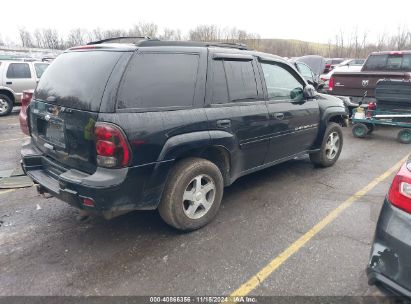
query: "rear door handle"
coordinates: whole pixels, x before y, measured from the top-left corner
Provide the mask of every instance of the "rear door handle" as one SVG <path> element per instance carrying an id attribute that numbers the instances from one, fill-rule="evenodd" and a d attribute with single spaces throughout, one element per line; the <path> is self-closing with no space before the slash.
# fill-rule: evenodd
<path id="1" fill-rule="evenodd" d="M 11 85 L 13 83 L 10 81 L 5 83 L 8 85 Z"/>
<path id="2" fill-rule="evenodd" d="M 284 113 L 275 113 L 273 114 L 274 118 L 281 120 L 284 119 Z"/>
<path id="3" fill-rule="evenodd" d="M 231 125 L 231 121 L 229 120 L 218 120 L 216 124 L 217 124 L 218 127 L 227 128 L 229 128 Z"/>

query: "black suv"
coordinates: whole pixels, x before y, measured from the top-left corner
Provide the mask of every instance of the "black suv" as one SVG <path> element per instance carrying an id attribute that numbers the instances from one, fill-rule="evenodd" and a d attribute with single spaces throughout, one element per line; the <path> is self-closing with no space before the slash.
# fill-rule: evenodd
<path id="1" fill-rule="evenodd" d="M 39 192 L 46 192 L 90 213 L 98 212 L 107 218 L 132 210 L 158 209 L 161 216 L 169 225 L 181 230 L 192 230 L 202 227 L 214 218 L 219 208 L 224 188 L 242 176 L 308 153 L 313 163 L 322 166 L 332 166 L 339 157 L 343 144 L 341 125 L 345 125 L 346 112 L 341 100 L 334 97 L 318 94 L 291 65 L 281 58 L 269 54 L 246 50 L 243 46 L 192 42 L 173 42 L 154 40 L 142 40 L 135 44 L 103 43 L 71 48 L 58 57 L 45 72 L 39 83 L 28 112 L 31 140 L 21 148 L 23 170 L 38 184 Z"/>

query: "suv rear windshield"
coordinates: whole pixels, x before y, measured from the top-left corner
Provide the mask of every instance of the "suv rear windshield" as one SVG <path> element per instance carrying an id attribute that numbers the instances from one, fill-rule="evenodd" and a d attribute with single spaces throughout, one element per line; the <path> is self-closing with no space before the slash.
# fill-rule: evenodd
<path id="1" fill-rule="evenodd" d="M 57 58 L 45 71 L 40 80 L 35 93 L 35 98 L 68 107 L 82 110 L 95 111 L 99 110 L 105 87 L 113 69 L 122 54 L 121 52 L 105 51 L 81 51 L 79 52 L 72 52 L 64 53 Z"/>
<path id="2" fill-rule="evenodd" d="M 363 71 L 380 71 L 384 70 L 391 71 L 411 71 L 411 54 L 380 54 L 376 55 L 370 55 L 364 66 Z"/>

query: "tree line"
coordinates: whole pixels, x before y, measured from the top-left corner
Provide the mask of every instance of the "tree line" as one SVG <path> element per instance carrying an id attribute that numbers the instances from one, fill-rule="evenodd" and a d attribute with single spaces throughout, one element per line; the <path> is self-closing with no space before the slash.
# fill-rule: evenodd
<path id="1" fill-rule="evenodd" d="M 326 57 L 357 58 L 365 58 L 369 53 L 374 51 L 411 49 L 411 31 L 405 26 L 399 26 L 394 34 L 380 33 L 375 41 L 369 40 L 369 33 L 355 29 L 350 32 L 340 31 L 326 43 L 316 43 L 298 40 L 282 39 L 261 39 L 259 34 L 236 28 L 222 28 L 215 25 L 199 25 L 184 34 L 178 29 L 165 28 L 160 31 L 159 27 L 154 23 L 141 22 L 128 29 L 105 29 L 97 28 L 90 30 L 75 28 L 69 31 L 67 35 L 63 36 L 55 28 L 44 28 L 31 31 L 23 27 L 19 28 L 19 39 L 20 45 L 26 48 L 41 48 L 61 50 L 78 45 L 83 45 L 89 42 L 120 36 L 146 36 L 158 38 L 164 40 L 186 40 L 231 43 L 245 43 L 251 48 L 285 57 L 293 57 L 311 54 L 317 54 Z M 0 35 L 0 46 L 4 44 Z"/>

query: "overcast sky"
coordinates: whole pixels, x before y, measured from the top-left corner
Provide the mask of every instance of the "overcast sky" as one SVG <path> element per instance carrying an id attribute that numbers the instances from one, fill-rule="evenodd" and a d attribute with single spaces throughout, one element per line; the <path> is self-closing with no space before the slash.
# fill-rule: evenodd
<path id="1" fill-rule="evenodd" d="M 49 27 L 56 28 L 62 35 L 66 35 L 70 29 L 79 27 L 89 29 L 99 27 L 103 29 L 116 28 L 128 28 L 139 22 L 155 22 L 161 29 L 165 27 L 181 30 L 184 35 L 192 28 L 200 24 L 214 24 L 221 27 L 234 27 L 259 34 L 263 38 L 287 38 L 298 39 L 316 42 L 327 42 L 335 37 L 336 33 L 342 29 L 347 33 L 351 32 L 357 27 L 360 32 L 367 31 L 370 39 L 375 39 L 382 32 L 394 33 L 399 25 L 406 26 L 411 30 L 411 0 L 380 1 L 376 0 L 305 1 L 299 0 L 267 1 L 255 0 L 241 1 L 209 0 L 205 1 L 187 0 L 134 0 L 98 1 L 76 0 L 61 1 L 51 0 L 12 0 L 1 3 L 0 34 L 4 40 L 13 40 L 18 41 L 18 27 L 24 27 L 30 30 Z"/>

